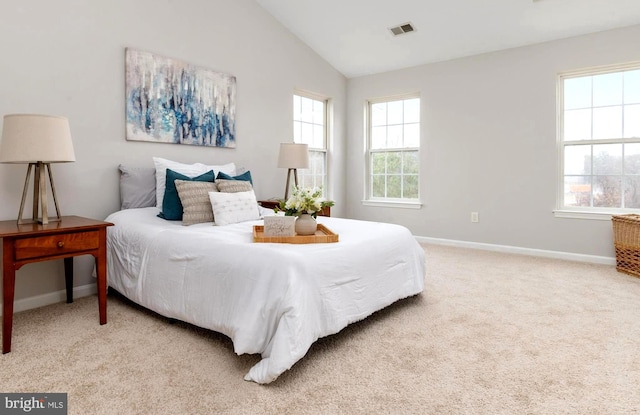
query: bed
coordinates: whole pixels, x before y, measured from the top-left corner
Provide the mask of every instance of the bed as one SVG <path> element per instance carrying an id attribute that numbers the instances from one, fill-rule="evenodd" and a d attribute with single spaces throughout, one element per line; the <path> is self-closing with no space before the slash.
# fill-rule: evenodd
<path id="1" fill-rule="evenodd" d="M 271 382 L 301 359 L 318 338 L 336 333 L 351 323 L 361 320 L 398 300 L 418 294 L 423 290 L 425 267 L 424 250 L 406 228 L 398 225 L 319 216 L 317 221 L 339 235 L 339 242 L 310 244 L 260 243 L 253 242 L 253 226 L 264 224 L 260 219 L 218 226 L 208 222 L 185 226 L 179 221 L 169 221 L 158 217 L 159 207 L 122 209 L 105 218 L 115 226 L 108 228 L 108 285 L 136 303 L 165 316 L 225 334 L 232 340 L 235 354 L 260 354 L 262 358 L 245 376 L 246 380 L 263 384 Z M 266 214 L 273 211 L 261 209 L 261 213 Z"/>

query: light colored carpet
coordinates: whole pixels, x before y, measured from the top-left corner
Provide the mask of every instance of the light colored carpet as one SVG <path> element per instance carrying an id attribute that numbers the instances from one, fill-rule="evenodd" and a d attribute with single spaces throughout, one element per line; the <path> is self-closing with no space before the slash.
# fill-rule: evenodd
<path id="1" fill-rule="evenodd" d="M 640 279 L 616 272 L 612 267 L 448 247 L 424 245 L 428 257 L 425 293 L 400 302 L 333 336 L 319 340 L 302 360 L 272 384 L 263 386 L 242 380 L 245 373 L 260 357 L 234 355 L 230 341 L 224 336 L 181 323 L 171 324 L 165 319 L 110 295 L 107 326 L 98 325 L 97 297 L 82 298 L 70 305 L 63 303 L 15 314 L 12 353 L 0 356 L 0 392 L 69 392 L 69 414 L 330 414 L 640 414 Z"/>

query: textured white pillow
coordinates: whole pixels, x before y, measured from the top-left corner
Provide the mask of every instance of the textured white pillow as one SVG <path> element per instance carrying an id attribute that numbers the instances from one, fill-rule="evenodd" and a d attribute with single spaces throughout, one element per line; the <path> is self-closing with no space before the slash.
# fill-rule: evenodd
<path id="1" fill-rule="evenodd" d="M 217 225 L 227 225 L 247 221 L 260 219 L 257 201 L 254 191 L 230 193 L 214 192 L 209 192 L 209 197 L 211 202 L 215 223 Z"/>
<path id="2" fill-rule="evenodd" d="M 220 172 L 234 176 L 236 175 L 236 167 L 234 162 L 223 165 L 206 165 L 201 163 L 185 164 L 158 157 L 153 157 L 153 161 L 156 169 L 156 205 L 161 211 L 166 185 L 166 170 L 168 168 L 178 173 L 180 173 L 189 177 L 195 177 L 212 170 L 214 171 L 214 175 L 216 175 Z"/>

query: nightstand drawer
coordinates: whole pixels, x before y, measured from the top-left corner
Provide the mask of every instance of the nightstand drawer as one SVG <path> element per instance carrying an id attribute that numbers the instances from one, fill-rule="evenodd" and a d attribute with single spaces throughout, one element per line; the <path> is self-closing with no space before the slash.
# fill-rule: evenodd
<path id="1" fill-rule="evenodd" d="M 29 238 L 16 239 L 15 244 L 15 260 L 22 260 L 31 258 L 44 257 L 95 249 L 99 248 L 99 231 L 91 231 L 89 232 L 79 232 Z"/>

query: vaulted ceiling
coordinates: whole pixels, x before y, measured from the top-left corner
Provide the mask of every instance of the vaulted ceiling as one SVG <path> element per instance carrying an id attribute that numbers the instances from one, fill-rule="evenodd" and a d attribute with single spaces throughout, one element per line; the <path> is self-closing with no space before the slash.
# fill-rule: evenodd
<path id="1" fill-rule="evenodd" d="M 293 33 L 347 77 L 354 77 L 537 43 L 632 25 L 640 24 L 640 0 L 255 0 Z M 415 27 L 415 31 L 394 37 L 389 29 L 409 22 Z"/>

